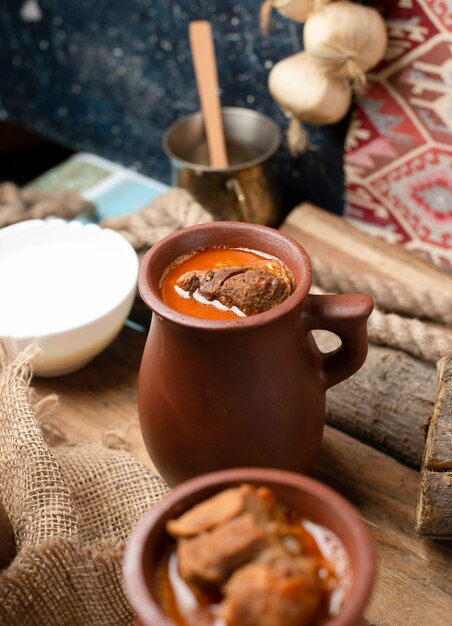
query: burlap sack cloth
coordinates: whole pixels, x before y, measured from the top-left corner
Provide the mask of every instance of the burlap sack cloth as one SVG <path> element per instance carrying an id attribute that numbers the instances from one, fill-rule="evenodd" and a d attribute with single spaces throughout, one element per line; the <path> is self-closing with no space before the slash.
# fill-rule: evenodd
<path id="1" fill-rule="evenodd" d="M 134 616 L 123 591 L 121 565 L 124 548 L 131 530 L 144 513 L 167 492 L 167 485 L 127 452 L 108 449 L 99 444 L 51 447 L 46 442 L 38 423 L 38 414 L 43 405 L 34 401 L 30 384 L 33 354 L 31 348 L 11 361 L 0 343 L 0 499 L 13 528 L 16 546 L 16 556 L 10 565 L 0 572 L 0 626 L 125 626 L 134 623 Z M 0 545 L 7 531 L 0 515 Z"/>

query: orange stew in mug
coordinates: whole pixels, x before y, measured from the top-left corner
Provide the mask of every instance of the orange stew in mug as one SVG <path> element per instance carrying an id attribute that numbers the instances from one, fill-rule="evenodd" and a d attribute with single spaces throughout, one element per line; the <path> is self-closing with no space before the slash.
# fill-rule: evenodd
<path id="1" fill-rule="evenodd" d="M 294 281 L 292 273 L 282 261 L 259 251 L 242 248 L 224 247 L 214 247 L 198 250 L 178 258 L 166 270 L 161 281 L 161 295 L 164 302 L 176 311 L 195 317 L 216 320 L 227 320 L 259 313 L 272 308 L 290 296 L 294 288 Z"/>

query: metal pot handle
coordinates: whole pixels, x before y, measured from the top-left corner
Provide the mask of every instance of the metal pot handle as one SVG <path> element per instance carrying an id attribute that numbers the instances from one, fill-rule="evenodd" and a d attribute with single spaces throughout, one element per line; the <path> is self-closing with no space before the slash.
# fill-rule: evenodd
<path id="1" fill-rule="evenodd" d="M 252 222 L 251 215 L 252 211 L 247 201 L 245 193 L 242 186 L 240 182 L 237 178 L 233 177 L 228 179 L 226 183 L 228 190 L 232 192 L 235 196 L 238 203 L 239 209 L 239 214 L 240 220 L 244 222 L 250 223 Z"/>

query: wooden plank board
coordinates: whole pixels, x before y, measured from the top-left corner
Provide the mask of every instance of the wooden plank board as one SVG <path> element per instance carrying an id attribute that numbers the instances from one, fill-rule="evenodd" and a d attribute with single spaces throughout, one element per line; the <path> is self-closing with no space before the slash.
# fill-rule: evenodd
<path id="1" fill-rule="evenodd" d="M 314 475 L 347 497 L 359 510 L 368 524 L 377 544 L 379 563 L 378 583 L 363 624 L 375 626 L 440 626 L 449 624 L 452 607 L 451 598 L 452 545 L 419 538 L 414 531 L 418 473 L 380 452 L 330 427 L 326 427 L 322 449 L 314 470 Z M 107 432 L 115 433 L 128 442 L 131 450 L 147 465 L 151 465 L 142 442 L 137 417 L 136 396 L 137 375 L 145 340 L 145 336 L 126 327 L 115 342 L 101 355 L 81 371 L 58 379 L 35 379 L 34 385 L 39 394 L 56 393 L 60 396 L 60 405 L 54 414 L 45 418 L 46 427 L 51 432 L 62 431 L 72 441 L 101 441 Z"/>
<path id="2" fill-rule="evenodd" d="M 452 582 L 452 545 L 420 539 L 415 532 L 415 505 L 418 480 L 418 473 L 400 464 L 393 459 L 327 426 L 321 453 L 315 467 L 314 476 L 336 489 L 357 507 L 368 524 L 377 543 L 379 570 L 375 593 L 366 613 L 367 620 L 376 626 L 445 626 L 450 623 Z"/>

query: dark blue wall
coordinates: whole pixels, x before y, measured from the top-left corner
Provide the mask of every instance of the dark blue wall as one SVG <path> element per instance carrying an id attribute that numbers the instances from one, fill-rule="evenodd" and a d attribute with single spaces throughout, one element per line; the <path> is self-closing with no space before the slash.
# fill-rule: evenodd
<path id="1" fill-rule="evenodd" d="M 270 115 L 285 129 L 286 120 L 268 93 L 267 80 L 269 70 L 276 61 L 301 50 L 301 26 L 273 13 L 270 35 L 263 39 L 258 24 L 259 0 L 75 0 L 1 0 L 0 9 L 0 118 L 9 119 L 75 150 L 87 150 L 132 167 L 164 182 L 169 182 L 169 165 L 161 147 L 162 132 L 177 118 L 199 108 L 188 44 L 187 27 L 191 19 L 209 19 L 213 26 L 218 62 L 223 104 L 254 108 Z M 347 119 L 335 126 L 311 129 L 311 141 L 320 148 L 293 160 L 284 145 L 278 156 L 277 173 L 285 191 L 286 210 L 301 200 L 311 200 L 338 214 L 342 211 L 343 197 L 342 152 Z"/>

